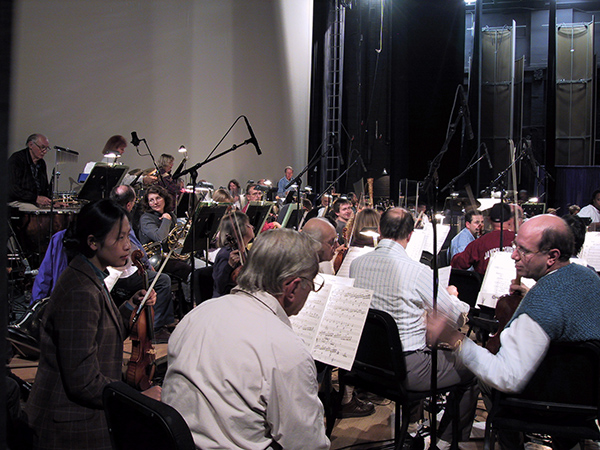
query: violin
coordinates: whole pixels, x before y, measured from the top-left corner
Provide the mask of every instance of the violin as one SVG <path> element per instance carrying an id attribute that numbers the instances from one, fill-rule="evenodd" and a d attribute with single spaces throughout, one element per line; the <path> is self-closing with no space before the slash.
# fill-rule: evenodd
<path id="1" fill-rule="evenodd" d="M 493 354 L 497 354 L 500 348 L 500 335 L 514 314 L 520 303 L 523 297 L 519 291 L 514 293 L 501 296 L 498 300 L 496 305 L 494 318 L 498 321 L 498 329 L 489 339 L 486 344 L 486 348 Z M 521 281 L 519 276 L 515 279 L 516 284 L 520 284 Z"/>
<path id="2" fill-rule="evenodd" d="M 245 263 L 246 257 L 246 250 L 242 242 L 235 238 L 228 233 L 225 238 L 228 247 L 232 248 L 232 251 L 239 250 L 240 254 L 240 261 L 239 265 L 235 268 L 231 274 L 230 278 L 233 283 L 237 284 L 237 279 L 242 268 Z"/>
<path id="3" fill-rule="evenodd" d="M 130 336 L 132 343 L 132 351 L 130 359 L 127 364 L 126 381 L 130 386 L 143 391 L 151 388 L 156 366 L 155 359 L 156 355 L 156 351 L 152 343 L 154 336 L 154 311 L 152 306 L 146 305 L 144 300 L 137 309 L 133 311 L 130 321 L 130 325 L 131 329 Z M 139 275 L 144 277 L 144 288 L 148 291 L 148 277 L 142 262 L 143 253 L 139 250 L 134 250 L 131 255 L 132 263 L 137 267 Z"/>

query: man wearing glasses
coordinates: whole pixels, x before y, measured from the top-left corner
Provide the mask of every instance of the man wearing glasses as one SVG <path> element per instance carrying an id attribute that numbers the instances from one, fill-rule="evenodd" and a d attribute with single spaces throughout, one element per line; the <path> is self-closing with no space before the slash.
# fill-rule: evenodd
<path id="1" fill-rule="evenodd" d="M 169 365 L 163 385 L 162 401 L 176 408 L 189 425 L 197 448 L 249 448 L 300 450 L 329 450 L 330 443 L 325 434 L 323 407 L 317 395 L 317 376 L 314 361 L 306 345 L 293 331 L 288 318 L 301 310 L 310 292 L 321 288 L 323 283 L 312 283 L 318 271 L 317 245 L 312 239 L 293 230 L 281 228 L 263 233 L 256 239 L 237 281 L 238 285 L 230 294 L 204 302 L 189 313 L 180 321 L 169 340 Z"/>
<path id="2" fill-rule="evenodd" d="M 43 208 L 49 208 L 51 203 L 47 173 L 46 168 L 46 164 L 43 158 L 50 149 L 49 142 L 46 136 L 36 133 L 28 137 L 26 143 L 26 148 L 15 153 L 8 159 L 8 169 L 9 191 L 8 197 L 9 205 L 18 208 L 22 211 L 34 211 Z"/>

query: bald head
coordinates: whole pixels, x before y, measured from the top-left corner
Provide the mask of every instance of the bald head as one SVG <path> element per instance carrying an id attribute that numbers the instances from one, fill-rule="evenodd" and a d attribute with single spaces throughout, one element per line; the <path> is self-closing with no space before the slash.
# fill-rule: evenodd
<path id="1" fill-rule="evenodd" d="M 110 194 L 110 198 L 124 208 L 130 213 L 135 205 L 136 196 L 135 192 L 131 186 L 125 185 L 118 185 L 112 189 Z"/>
<path id="2" fill-rule="evenodd" d="M 380 227 L 381 237 L 384 239 L 391 239 L 397 241 L 407 240 L 414 229 L 414 220 L 411 214 L 406 210 L 402 208 L 391 208 L 382 215 L 380 223 Z"/>
<path id="3" fill-rule="evenodd" d="M 335 229 L 331 223 L 325 219 L 319 218 L 313 218 L 306 222 L 301 231 L 322 245 L 318 252 L 319 262 L 330 261 L 333 257 L 335 253 L 335 249 L 337 248 L 337 234 Z"/>
<path id="4" fill-rule="evenodd" d="M 549 272 L 556 270 L 568 264 L 574 248 L 574 239 L 571 229 L 565 221 L 557 216 L 545 214 L 537 216 L 523 223 L 514 241 L 515 249 L 512 254 L 518 275 L 538 280 Z"/>

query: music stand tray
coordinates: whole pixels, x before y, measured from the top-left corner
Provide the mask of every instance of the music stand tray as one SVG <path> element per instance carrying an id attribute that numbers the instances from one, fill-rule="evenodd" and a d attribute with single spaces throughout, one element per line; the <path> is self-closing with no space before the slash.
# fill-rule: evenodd
<path id="1" fill-rule="evenodd" d="M 86 200 L 91 202 L 99 200 L 108 196 L 113 187 L 117 185 L 121 182 L 130 167 L 124 165 L 110 166 L 104 163 L 97 163 L 93 168 L 89 175 L 86 179 L 77 197 L 80 200 Z"/>
<path id="2" fill-rule="evenodd" d="M 262 230 L 264 226 L 268 216 L 274 204 L 270 202 L 250 202 L 247 209 L 246 214 L 248 216 L 250 224 L 254 227 L 255 234 L 259 234 Z"/>
<path id="3" fill-rule="evenodd" d="M 221 219 L 226 212 L 228 205 L 224 204 L 199 204 L 193 216 L 194 224 L 194 233 L 190 232 L 186 236 L 181 253 L 188 253 L 192 252 L 195 242 L 196 250 L 208 250 L 209 243 L 217 233 Z"/>

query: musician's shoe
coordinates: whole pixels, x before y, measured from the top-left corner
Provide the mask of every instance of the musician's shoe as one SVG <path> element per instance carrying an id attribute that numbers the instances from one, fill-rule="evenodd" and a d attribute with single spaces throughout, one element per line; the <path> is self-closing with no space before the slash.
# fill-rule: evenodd
<path id="1" fill-rule="evenodd" d="M 348 418 L 363 417 L 371 415 L 375 412 L 375 408 L 373 404 L 369 401 L 364 401 L 359 399 L 356 394 L 353 394 L 351 401 L 349 403 L 342 405 L 340 410 L 338 413 L 338 418 Z"/>
<path id="2" fill-rule="evenodd" d="M 155 329 L 154 335 L 153 344 L 162 344 L 167 343 L 169 338 L 171 334 L 167 329 L 166 327 L 162 327 L 156 330 Z"/>

